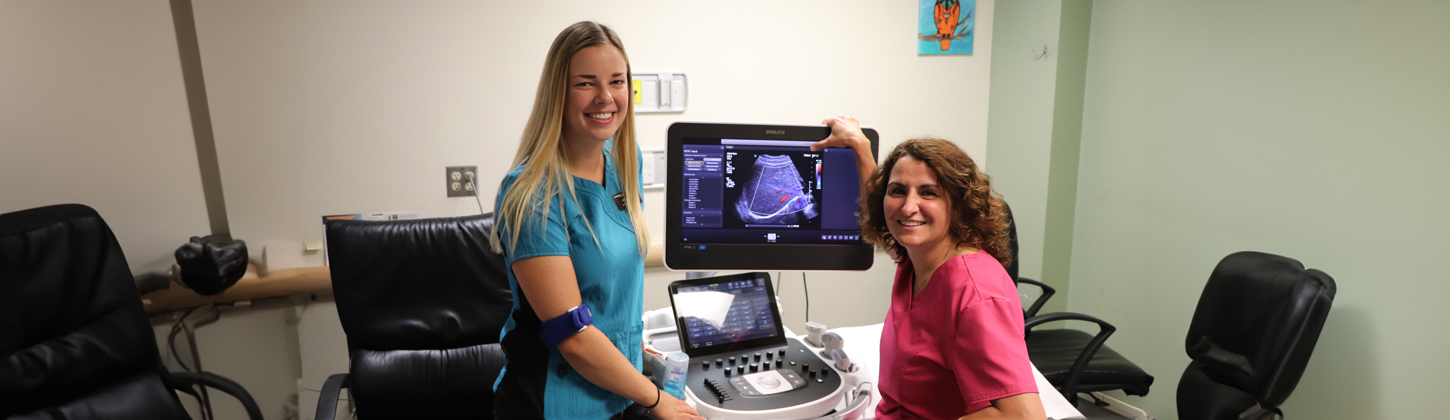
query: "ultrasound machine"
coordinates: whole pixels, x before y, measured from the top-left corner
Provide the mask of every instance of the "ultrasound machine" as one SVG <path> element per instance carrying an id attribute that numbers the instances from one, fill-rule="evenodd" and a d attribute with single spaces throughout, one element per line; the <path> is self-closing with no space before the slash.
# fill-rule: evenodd
<path id="1" fill-rule="evenodd" d="M 661 367 L 665 353 L 683 351 L 690 359 L 684 394 L 706 419 L 761 419 L 860 418 L 869 405 L 872 384 L 857 381 L 843 352 L 822 357 L 822 344 L 809 345 L 789 335 L 783 326 L 771 277 L 762 270 L 818 271 L 869 270 L 874 260 L 872 247 L 862 241 L 856 218 L 859 181 L 852 149 L 832 148 L 811 152 L 810 145 L 829 136 L 829 127 L 706 123 L 675 123 L 669 128 L 665 263 L 672 270 L 699 272 L 752 270 L 756 272 L 676 281 L 669 286 L 674 325 L 647 325 L 645 336 L 647 366 Z M 874 155 L 880 140 L 875 130 L 864 128 Z"/>

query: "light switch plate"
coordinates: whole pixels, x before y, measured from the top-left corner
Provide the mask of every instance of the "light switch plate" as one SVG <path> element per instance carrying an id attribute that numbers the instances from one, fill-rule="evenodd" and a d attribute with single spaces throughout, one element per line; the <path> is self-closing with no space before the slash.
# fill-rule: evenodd
<path id="1" fill-rule="evenodd" d="M 667 169 L 666 152 L 663 150 L 642 150 L 642 159 L 640 163 L 642 172 L 642 180 L 645 190 L 659 189 L 663 189 L 667 175 Z"/>
<path id="2" fill-rule="evenodd" d="M 634 93 L 635 97 L 635 113 L 676 113 L 685 111 L 688 98 L 688 86 L 686 74 L 682 72 L 636 72 L 631 75 L 633 80 L 640 85 Z"/>

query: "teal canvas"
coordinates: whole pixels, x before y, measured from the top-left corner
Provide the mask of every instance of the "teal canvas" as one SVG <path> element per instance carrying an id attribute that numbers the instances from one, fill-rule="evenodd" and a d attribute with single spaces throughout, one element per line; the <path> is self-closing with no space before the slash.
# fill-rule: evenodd
<path id="1" fill-rule="evenodd" d="M 972 54 L 973 48 L 975 13 L 975 0 L 919 0 L 918 39 L 918 54 Z"/>

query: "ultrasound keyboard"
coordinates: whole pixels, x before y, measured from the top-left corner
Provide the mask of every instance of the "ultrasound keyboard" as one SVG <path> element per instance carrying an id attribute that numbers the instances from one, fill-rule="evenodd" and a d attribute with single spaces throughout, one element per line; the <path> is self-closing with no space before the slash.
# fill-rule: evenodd
<path id="1" fill-rule="evenodd" d="M 719 354 L 708 360 L 693 360 L 688 375 L 688 390 L 698 402 L 717 408 L 732 411 L 751 411 L 785 409 L 825 399 L 833 405 L 839 398 L 843 383 L 839 374 L 797 339 L 789 338 L 786 345 Z"/>

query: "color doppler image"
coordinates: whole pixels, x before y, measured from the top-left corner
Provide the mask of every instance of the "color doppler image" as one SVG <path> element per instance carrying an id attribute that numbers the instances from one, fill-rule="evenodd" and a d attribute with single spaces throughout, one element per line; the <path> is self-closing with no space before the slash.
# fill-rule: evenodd
<path id="1" fill-rule="evenodd" d="M 801 227 L 819 225 L 820 203 L 818 186 L 819 154 L 798 155 L 743 154 L 734 156 L 739 161 L 754 158 L 744 182 L 737 182 L 739 197 L 727 197 L 727 201 L 733 199 L 734 218 L 747 227 Z"/>

